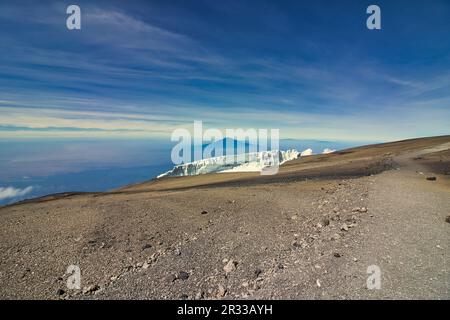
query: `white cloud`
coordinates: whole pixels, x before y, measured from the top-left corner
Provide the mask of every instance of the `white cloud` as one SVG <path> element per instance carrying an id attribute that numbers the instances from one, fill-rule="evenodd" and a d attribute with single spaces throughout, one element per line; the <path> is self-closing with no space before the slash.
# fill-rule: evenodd
<path id="1" fill-rule="evenodd" d="M 336 151 L 336 150 L 331 149 L 327 148 L 325 148 L 322 153 L 325 154 L 332 153 Z"/>
<path id="2" fill-rule="evenodd" d="M 11 187 L 5 187 L 7 188 L 0 187 L 0 200 L 11 198 L 13 198 L 26 195 L 27 194 L 32 191 L 33 187 L 31 186 L 25 187 L 27 188 L 22 189 Z"/>

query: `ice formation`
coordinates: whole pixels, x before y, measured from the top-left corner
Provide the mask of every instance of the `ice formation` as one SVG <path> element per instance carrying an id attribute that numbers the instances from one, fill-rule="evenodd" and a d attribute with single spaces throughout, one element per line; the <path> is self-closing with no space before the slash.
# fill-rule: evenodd
<path id="1" fill-rule="evenodd" d="M 175 166 L 173 169 L 158 176 L 157 178 L 169 176 L 182 176 L 203 174 L 207 173 L 234 172 L 259 172 L 265 167 L 278 161 L 279 166 L 287 161 L 295 159 L 300 156 L 312 154 L 312 150 L 308 149 L 301 153 L 294 149 L 291 150 L 283 151 L 270 151 L 249 153 L 238 155 L 231 155 L 209 158 Z"/>

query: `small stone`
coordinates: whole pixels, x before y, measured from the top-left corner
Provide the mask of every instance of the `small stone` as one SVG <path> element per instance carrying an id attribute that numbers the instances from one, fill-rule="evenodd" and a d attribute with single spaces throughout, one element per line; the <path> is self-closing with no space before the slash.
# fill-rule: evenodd
<path id="1" fill-rule="evenodd" d="M 180 297 L 181 300 L 187 300 L 189 298 L 187 294 L 181 294 Z"/>
<path id="2" fill-rule="evenodd" d="M 178 278 L 182 280 L 187 280 L 189 278 L 189 274 L 188 273 L 184 271 L 180 271 L 178 275 Z"/>
<path id="3" fill-rule="evenodd" d="M 445 220 L 447 223 L 450 223 L 450 216 L 447 216 Z"/>
<path id="4" fill-rule="evenodd" d="M 426 180 L 431 181 L 436 181 L 437 178 L 434 176 L 430 176 L 426 178 Z"/>
<path id="5" fill-rule="evenodd" d="M 366 207 L 362 207 L 360 210 L 360 212 L 364 213 L 367 212 L 367 208 Z"/>
<path id="6" fill-rule="evenodd" d="M 290 244 L 294 247 L 297 248 L 301 247 L 301 245 L 298 241 L 294 241 Z"/>
<path id="7" fill-rule="evenodd" d="M 199 290 L 195 296 L 195 300 L 199 300 L 203 299 L 204 295 L 204 292 L 200 290 L 200 292 Z"/>
<path id="8" fill-rule="evenodd" d="M 207 214 L 208 212 L 205 210 L 204 210 L 200 213 L 203 215 Z"/>
<path id="9" fill-rule="evenodd" d="M 297 220 L 298 216 L 296 215 L 294 215 L 290 218 L 293 220 Z"/>
<path id="10" fill-rule="evenodd" d="M 258 277 L 262 272 L 263 271 L 259 268 L 256 268 L 254 272 L 255 276 Z"/>
<path id="11" fill-rule="evenodd" d="M 220 284 L 219 283 L 218 288 L 217 297 L 224 297 L 226 293 L 226 289 Z"/>
<path id="12" fill-rule="evenodd" d="M 145 244 L 142 246 L 142 250 L 145 250 L 151 248 L 153 247 L 149 244 Z"/>
<path id="13" fill-rule="evenodd" d="M 336 252 L 337 253 L 332 254 L 334 255 L 334 257 L 338 258 L 342 256 L 340 254 Z"/>
<path id="14" fill-rule="evenodd" d="M 177 276 L 173 274 L 169 274 L 166 278 L 166 281 L 170 283 L 174 282 L 177 278 Z"/>
<path id="15" fill-rule="evenodd" d="M 321 224 L 324 226 L 328 226 L 330 224 L 330 220 L 327 218 L 325 218 L 323 219 Z"/>
<path id="16" fill-rule="evenodd" d="M 66 293 L 65 292 L 63 289 L 58 289 L 56 293 L 59 297 L 60 296 Z"/>
<path id="17" fill-rule="evenodd" d="M 336 233 L 337 234 L 334 234 L 331 238 L 331 240 L 336 240 L 340 239 L 341 236 L 340 235 Z"/>
<path id="18" fill-rule="evenodd" d="M 150 266 L 151 265 L 147 262 L 144 262 L 142 266 L 142 269 L 148 269 Z"/>
<path id="19" fill-rule="evenodd" d="M 341 230 L 346 231 L 350 230 L 349 229 L 349 228 L 345 222 L 341 227 Z"/>
<path id="20" fill-rule="evenodd" d="M 101 288 L 97 285 L 92 285 L 90 286 L 89 286 L 85 288 L 84 287 L 83 294 L 96 293 L 94 292 L 98 290 Z"/>
<path id="21" fill-rule="evenodd" d="M 228 274 L 234 271 L 236 268 L 237 263 L 231 259 L 230 259 L 227 264 L 223 267 L 223 271 L 224 270 L 226 274 Z"/>
<path id="22" fill-rule="evenodd" d="M 321 283 L 319 279 L 318 280 L 317 278 L 316 283 L 319 288 L 321 287 Z"/>
<path id="23" fill-rule="evenodd" d="M 277 265 L 278 269 L 284 269 L 284 265 L 281 263 L 280 263 Z"/>

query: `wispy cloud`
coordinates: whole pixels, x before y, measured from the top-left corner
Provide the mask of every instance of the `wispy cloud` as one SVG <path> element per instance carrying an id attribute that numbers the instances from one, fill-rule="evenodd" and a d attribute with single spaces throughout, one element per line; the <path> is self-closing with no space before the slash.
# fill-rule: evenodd
<path id="1" fill-rule="evenodd" d="M 399 34 L 383 29 L 383 41 L 390 41 L 388 46 L 374 47 L 365 31 L 339 23 L 334 30 L 303 19 L 298 19 L 302 6 L 283 10 L 272 4 L 266 4 L 272 11 L 257 10 L 250 4 L 229 4 L 225 6 L 209 2 L 200 10 L 187 4 L 174 11 L 169 5 L 139 4 L 138 9 L 131 4 L 113 1 L 105 2 L 102 6 L 82 1 L 82 31 L 70 32 L 64 28 L 65 4 L 57 1 L 29 6 L 24 16 L 24 5 L 12 2 L 0 4 L 0 17 L 8 23 L 0 31 L 3 45 L 0 49 L 0 138 L 32 137 L 167 137 L 175 127 L 189 125 L 194 120 L 202 120 L 209 125 L 219 127 L 280 127 L 285 137 L 296 138 L 345 139 L 391 139 L 447 133 L 450 126 L 450 93 L 449 57 L 446 43 L 422 43 L 428 51 L 423 54 L 421 45 L 415 48 L 421 54 L 415 54 L 407 41 L 395 41 Z M 330 15 L 330 24 L 339 14 L 312 8 L 308 14 Z M 439 38 L 441 31 L 431 29 L 430 36 Z"/>
<path id="2" fill-rule="evenodd" d="M 27 188 L 22 189 L 11 187 L 0 187 L 0 200 L 19 197 L 24 196 L 29 193 L 33 190 L 33 187 L 31 186 L 25 187 Z"/>

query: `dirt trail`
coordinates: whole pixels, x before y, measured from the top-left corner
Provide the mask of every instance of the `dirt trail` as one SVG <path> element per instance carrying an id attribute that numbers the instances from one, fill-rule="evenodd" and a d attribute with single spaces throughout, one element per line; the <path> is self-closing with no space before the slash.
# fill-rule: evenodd
<path id="1" fill-rule="evenodd" d="M 390 170 L 376 176 L 369 192 L 369 205 L 373 218 L 367 228 L 367 238 L 361 251 L 365 254 L 364 260 L 368 263 L 380 266 L 382 274 L 382 286 L 381 290 L 368 291 L 366 296 L 373 298 L 442 298 L 446 299 L 450 298 L 449 290 L 450 286 L 450 231 L 449 224 L 445 222 L 445 217 L 450 214 L 450 191 L 441 181 L 443 177 L 432 173 L 426 168 L 414 161 L 417 156 L 439 150 L 435 148 L 421 152 L 410 153 L 396 157 L 394 161 L 398 165 L 397 170 Z M 437 176 L 437 181 L 427 181 L 426 176 Z"/>

